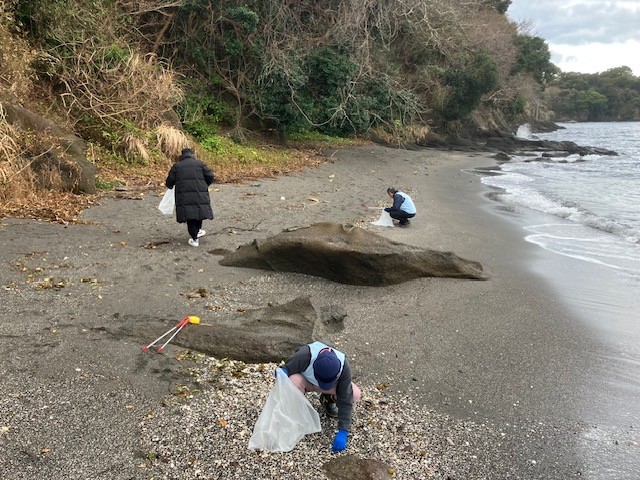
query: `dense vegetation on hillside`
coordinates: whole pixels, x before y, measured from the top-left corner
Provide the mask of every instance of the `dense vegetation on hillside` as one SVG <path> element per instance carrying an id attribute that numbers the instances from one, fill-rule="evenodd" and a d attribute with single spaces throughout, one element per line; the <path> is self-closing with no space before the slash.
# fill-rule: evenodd
<path id="1" fill-rule="evenodd" d="M 239 140 L 250 130 L 267 127 L 286 133 L 311 129 L 332 134 L 362 133 L 373 127 L 393 128 L 436 121 L 451 123 L 466 119 L 481 106 L 510 115 L 522 113 L 526 102 L 537 94 L 535 82 L 545 82 L 552 67 L 544 40 L 518 34 L 516 26 L 503 15 L 511 1 L 495 0 L 398 1 L 394 0 L 332 1 L 178 0 L 12 0 L 5 3 L 5 27 L 35 48 L 32 61 L 23 68 L 32 70 L 33 87 L 90 140 L 118 141 L 121 133 L 135 133 L 136 128 L 149 129 L 167 120 L 167 112 L 177 111 L 188 132 L 215 145 L 210 136 L 219 123 L 230 125 Z"/>
<path id="2" fill-rule="evenodd" d="M 632 70 L 628 67 L 624 66 L 594 74 L 572 73 L 561 73 L 549 86 L 546 93 L 546 97 L 550 107 L 556 113 L 556 120 L 595 121 L 640 121 L 640 77 L 634 76 Z"/>
<path id="3" fill-rule="evenodd" d="M 273 161 L 266 151 L 255 147 L 256 131 L 284 140 L 313 135 L 353 136 L 375 131 L 384 138 L 409 140 L 439 134 L 454 134 L 465 124 L 476 124 L 489 128 L 548 114 L 540 100 L 543 88 L 556 73 L 545 40 L 522 31 L 504 15 L 512 1 L 506 0 L 0 0 L 0 102 L 15 102 L 47 118 L 88 142 L 88 159 L 102 169 L 107 164 L 147 165 L 170 158 L 187 141 L 195 145 L 203 158 L 226 172 Z M 0 165 L 4 183 L 17 172 L 28 172 L 29 159 L 47 150 L 17 128 L 0 120 L 2 157 L 12 160 Z M 230 162 L 226 170 L 218 164 L 224 160 Z"/>

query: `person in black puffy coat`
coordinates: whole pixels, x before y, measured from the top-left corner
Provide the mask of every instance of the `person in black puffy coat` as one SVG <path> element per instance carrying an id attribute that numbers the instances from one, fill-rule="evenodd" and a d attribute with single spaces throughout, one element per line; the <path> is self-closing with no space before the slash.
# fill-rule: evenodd
<path id="1" fill-rule="evenodd" d="M 210 167 L 196 158 L 192 149 L 185 148 L 172 167 L 165 182 L 167 188 L 175 188 L 175 197 L 176 219 L 179 223 L 186 223 L 190 237 L 188 241 L 189 245 L 196 247 L 200 244 L 198 239 L 206 233 L 202 228 L 203 219 L 214 219 L 208 188 L 215 180 L 214 174 Z"/>

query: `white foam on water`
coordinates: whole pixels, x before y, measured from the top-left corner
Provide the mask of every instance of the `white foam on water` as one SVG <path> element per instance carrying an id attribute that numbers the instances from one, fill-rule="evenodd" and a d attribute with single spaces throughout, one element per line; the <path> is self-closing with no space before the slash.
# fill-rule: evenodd
<path id="1" fill-rule="evenodd" d="M 612 234 L 580 224 L 558 223 L 535 225 L 524 227 L 530 234 L 525 237 L 526 240 L 548 250 L 562 255 L 605 266 L 615 269 L 634 277 L 640 272 L 640 248 L 630 244 L 624 239 Z"/>
<path id="2" fill-rule="evenodd" d="M 519 126 L 516 134 L 517 137 L 523 139 L 531 139 L 532 137 L 532 133 L 530 125 L 528 123 L 523 125 Z"/>
<path id="3" fill-rule="evenodd" d="M 554 239 L 539 235 L 530 235 L 527 240 L 553 251 L 596 263 L 600 263 L 640 274 L 640 266 L 637 259 L 640 255 L 640 181 L 638 160 L 634 157 L 605 157 L 598 155 L 589 155 L 584 157 L 572 156 L 565 158 L 549 158 L 542 161 L 528 161 L 532 157 L 516 157 L 511 162 L 501 165 L 501 171 L 482 178 L 482 183 L 500 190 L 494 198 L 515 210 L 522 207 L 564 219 L 586 228 L 578 238 Z M 604 254 L 593 248 L 586 249 L 583 244 L 586 238 L 594 238 L 602 243 Z M 629 260 L 629 266 L 619 265 L 620 259 Z M 597 231 L 607 234 L 612 234 L 618 239 L 610 238 L 606 235 L 598 235 Z"/>

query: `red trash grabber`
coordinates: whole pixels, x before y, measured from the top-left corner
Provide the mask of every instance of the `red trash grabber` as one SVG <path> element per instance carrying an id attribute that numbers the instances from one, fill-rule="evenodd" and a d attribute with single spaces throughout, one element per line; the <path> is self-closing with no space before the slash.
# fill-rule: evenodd
<path id="1" fill-rule="evenodd" d="M 156 344 L 162 339 L 173 332 L 173 334 L 162 346 L 157 349 L 158 353 L 162 353 L 164 348 L 180 331 L 187 323 L 199 323 L 199 317 L 189 316 L 184 318 L 168 331 L 149 344 L 143 347 L 143 351 L 145 351 Z"/>

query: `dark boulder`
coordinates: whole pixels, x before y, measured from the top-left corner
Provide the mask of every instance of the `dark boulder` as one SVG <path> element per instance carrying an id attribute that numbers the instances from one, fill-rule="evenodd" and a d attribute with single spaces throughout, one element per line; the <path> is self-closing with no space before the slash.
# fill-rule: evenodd
<path id="1" fill-rule="evenodd" d="M 565 127 L 559 125 L 554 122 L 550 121 L 545 121 L 529 120 L 528 123 L 531 129 L 531 133 L 544 133 L 553 132 L 558 130 L 565 129 Z"/>
<path id="2" fill-rule="evenodd" d="M 390 466 L 379 460 L 373 459 L 360 458 L 354 455 L 347 455 L 334 458 L 323 464 L 323 468 L 327 476 L 331 480 L 389 480 L 393 478 L 394 469 Z"/>
<path id="3" fill-rule="evenodd" d="M 550 152 L 544 152 L 541 157 L 556 158 L 562 157 L 566 157 L 570 156 L 570 153 L 565 151 L 561 152 L 552 151 Z"/>
<path id="4" fill-rule="evenodd" d="M 39 142 L 42 146 L 42 152 L 31 160 L 31 168 L 40 184 L 46 188 L 59 187 L 66 191 L 71 191 L 75 193 L 95 193 L 96 189 L 95 182 L 96 167 L 86 160 L 85 150 L 86 146 L 85 142 L 77 136 L 62 129 L 50 120 L 27 109 L 18 105 L 6 102 L 0 102 L 0 109 L 4 110 L 7 123 L 18 126 L 25 130 L 33 132 L 38 136 Z M 61 185 L 56 182 L 59 177 Z"/>
<path id="5" fill-rule="evenodd" d="M 326 222 L 285 232 L 263 240 L 255 240 L 224 256 L 220 261 L 221 265 L 287 272 L 294 272 L 323 277 L 339 283 L 355 285 L 382 286 L 400 283 L 421 277 L 446 277 L 476 279 L 485 279 L 481 263 L 464 259 L 452 253 L 425 249 L 392 241 L 387 238 L 358 227 Z"/>
<path id="6" fill-rule="evenodd" d="M 552 152 L 558 156 L 561 154 L 569 155 L 576 154 L 583 156 L 592 154 L 612 156 L 617 156 L 616 152 L 607 149 L 595 147 L 580 146 L 573 142 L 569 141 L 535 140 L 522 139 L 514 136 L 487 136 L 477 140 L 477 143 L 482 145 L 485 150 L 492 151 L 497 150 L 503 152 L 520 155 L 524 152 Z"/>

